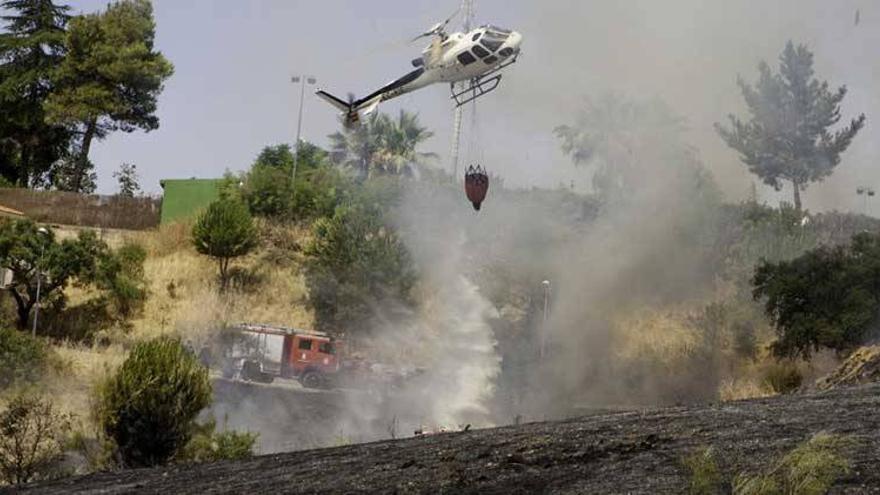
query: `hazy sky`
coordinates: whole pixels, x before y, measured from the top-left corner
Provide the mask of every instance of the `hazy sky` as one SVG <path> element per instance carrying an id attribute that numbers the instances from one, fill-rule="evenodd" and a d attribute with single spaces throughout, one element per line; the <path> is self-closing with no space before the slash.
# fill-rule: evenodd
<path id="1" fill-rule="evenodd" d="M 559 151 L 552 127 L 569 121 L 580 97 L 610 90 L 629 96 L 663 98 L 690 120 L 690 138 L 730 199 L 744 197 L 752 179 L 710 127 L 730 112 L 742 112 L 736 75 L 754 80 L 761 57 L 774 64 L 787 38 L 806 43 L 815 51 L 817 75 L 835 85 L 846 84 L 851 91 L 844 104 L 845 119 L 865 111 L 869 123 L 848 153 L 834 177 L 806 192 L 805 203 L 812 209 L 853 208 L 861 204 L 853 194 L 856 184 L 880 185 L 877 167 L 880 141 L 873 118 L 880 118 L 880 3 L 873 0 L 713 0 L 547 1 L 477 0 L 476 24 L 493 23 L 524 33 L 522 60 L 506 71 L 500 90 L 479 101 L 475 130 L 467 129 L 461 143 L 465 161 L 479 160 L 514 186 L 553 186 L 574 181 L 579 188 L 589 183 L 585 170 L 575 169 Z M 95 146 L 92 157 L 99 170 L 99 191 L 112 192 L 117 187 L 110 174 L 123 162 L 136 163 L 147 192 L 159 192 L 159 179 L 177 177 L 217 177 L 225 170 L 245 169 L 263 145 L 294 141 L 299 90 L 289 79 L 297 71 L 316 75 L 322 88 L 343 96 L 349 91 L 361 95 L 410 70 L 409 62 L 424 47 L 419 43 L 410 46 L 405 41 L 455 10 L 459 1 L 396 0 L 378 1 L 352 0 L 154 0 L 158 28 L 157 45 L 177 68 L 160 99 L 161 128 L 153 133 L 116 134 Z M 447 86 L 435 86 L 382 105 L 381 110 L 394 113 L 401 108 L 419 112 L 422 122 L 437 133 L 425 148 L 442 155 L 438 164 L 448 168 L 452 115 Z M 303 137 L 322 145 L 338 125 L 336 111 L 308 91 L 306 95 Z M 77 13 L 104 8 L 106 0 L 70 1 Z M 759 185 L 763 198 L 773 202 L 778 197 Z M 855 10 L 861 9 L 859 26 L 854 25 Z"/>

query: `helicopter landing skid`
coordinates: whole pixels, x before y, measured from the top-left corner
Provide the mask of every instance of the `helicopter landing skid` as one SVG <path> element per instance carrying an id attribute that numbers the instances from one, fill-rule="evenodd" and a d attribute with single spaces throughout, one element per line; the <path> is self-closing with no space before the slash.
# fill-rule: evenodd
<path id="1" fill-rule="evenodd" d="M 495 90 L 498 86 L 502 78 L 502 74 L 495 74 L 504 68 L 516 62 L 516 57 L 508 62 L 499 66 L 478 78 L 471 79 L 467 88 L 456 92 L 455 86 L 451 84 L 451 97 L 456 103 L 456 108 L 471 102 L 482 96 Z"/>

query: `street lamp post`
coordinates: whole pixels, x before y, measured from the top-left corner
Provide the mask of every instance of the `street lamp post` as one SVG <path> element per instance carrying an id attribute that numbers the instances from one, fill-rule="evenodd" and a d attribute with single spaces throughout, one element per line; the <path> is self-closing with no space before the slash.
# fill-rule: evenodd
<path id="1" fill-rule="evenodd" d="M 869 197 L 873 197 L 876 194 L 873 188 L 865 186 L 859 186 L 856 191 L 857 195 L 863 196 L 863 200 L 864 214 L 869 216 L 869 212 L 868 203 Z"/>
<path id="2" fill-rule="evenodd" d="M 301 91 L 298 115 L 297 132 L 294 153 L 294 160 L 292 174 L 292 194 L 295 195 L 295 181 L 298 163 L 298 156 L 299 152 L 304 102 L 304 92 L 306 84 L 312 85 L 316 84 L 316 79 L 314 76 L 302 75 L 296 75 L 291 78 L 291 82 L 295 84 L 299 83 L 301 86 Z"/>
<path id="3" fill-rule="evenodd" d="M 32 337 L 36 336 L 40 306 L 42 271 L 43 260 L 45 247 L 45 243 L 40 242 L 40 256 L 37 262 L 37 282 L 36 293 L 35 310 L 32 329 Z M 49 232 L 45 227 L 39 227 L 37 233 L 44 236 L 48 236 Z"/>
<path id="4" fill-rule="evenodd" d="M 543 322 L 540 340 L 540 346 L 539 355 L 542 362 L 544 357 L 547 333 L 547 325 L 549 314 L 549 301 L 551 289 L 551 282 L 548 280 L 544 280 L 542 284 L 544 292 L 544 299 Z"/>

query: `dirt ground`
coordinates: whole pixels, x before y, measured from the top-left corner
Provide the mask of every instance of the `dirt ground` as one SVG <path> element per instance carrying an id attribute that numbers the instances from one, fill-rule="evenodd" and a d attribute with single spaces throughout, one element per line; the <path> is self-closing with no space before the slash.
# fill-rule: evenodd
<path id="1" fill-rule="evenodd" d="M 530 424 L 257 457 L 246 461 L 105 473 L 24 487 L 19 493 L 163 493 L 483 493 L 684 493 L 688 476 L 681 463 L 682 457 L 698 448 L 712 446 L 718 451 L 721 468 L 726 475 L 763 469 L 774 459 L 817 432 L 828 431 L 850 436 L 855 442 L 847 454 L 853 465 L 851 473 L 838 481 L 831 493 L 880 493 L 880 384 L 817 393 L 692 407 L 670 408 L 597 415 L 567 421 Z"/>

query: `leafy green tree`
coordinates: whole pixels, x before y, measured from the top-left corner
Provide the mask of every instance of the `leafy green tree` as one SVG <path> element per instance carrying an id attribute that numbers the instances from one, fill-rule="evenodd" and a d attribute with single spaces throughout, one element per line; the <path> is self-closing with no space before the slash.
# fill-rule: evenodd
<path id="1" fill-rule="evenodd" d="M 754 87 L 738 78 L 742 94 L 751 114 L 748 123 L 731 114 L 729 128 L 716 123 L 716 130 L 728 145 L 739 153 L 749 170 L 775 189 L 780 190 L 784 181 L 792 182 L 795 209 L 800 212 L 802 206 L 800 192 L 812 182 L 820 181 L 829 176 L 840 162 L 840 156 L 865 124 L 864 114 L 837 130 L 831 130 L 841 119 L 840 105 L 846 94 L 845 85 L 832 92 L 827 82 L 821 82 L 814 77 L 813 55 L 804 44 L 796 46 L 789 40 L 780 58 L 779 72 L 774 74 L 767 63 L 762 61 L 759 65 L 759 78 Z"/>
<path id="2" fill-rule="evenodd" d="M 185 349 L 177 339 L 162 337 L 137 344 L 118 370 L 98 387 L 97 419 L 107 436 L 114 440 L 124 464 L 130 467 L 153 466 L 166 463 L 189 442 L 195 428 L 195 420 L 200 411 L 210 404 L 212 393 L 208 370 L 199 363 L 193 354 Z"/>
<path id="3" fill-rule="evenodd" d="M 418 166 L 425 165 L 428 160 L 436 157 L 436 154 L 418 151 L 419 146 L 432 137 L 433 133 L 419 124 L 417 115 L 402 110 L 396 120 L 385 114 L 374 113 L 360 125 L 331 135 L 330 159 L 335 163 L 354 170 L 362 177 L 378 175 L 411 175 Z"/>
<path id="4" fill-rule="evenodd" d="M 48 400 L 42 397 L 22 393 L 14 396 L 5 409 L 0 412 L 0 479 L 15 485 L 29 482 L 43 475 L 53 461 L 57 461 L 62 454 L 64 441 L 71 424 L 71 416 L 61 412 Z"/>
<path id="5" fill-rule="evenodd" d="M 315 310 L 318 328 L 330 331 L 347 331 L 369 325 L 370 320 L 388 303 L 405 306 L 413 304 L 411 292 L 417 279 L 409 254 L 398 235 L 385 223 L 381 209 L 376 207 L 377 201 L 361 200 L 339 206 L 332 217 L 319 219 L 312 227 L 313 238 L 305 248 L 308 256 L 306 281 L 309 289 L 309 303 Z"/>
<path id="6" fill-rule="evenodd" d="M 778 338 L 771 348 L 778 357 L 809 358 L 812 352 L 824 347 L 842 352 L 850 350 L 861 344 L 868 330 L 875 323 L 880 301 L 880 237 L 869 234 L 855 235 L 851 247 L 816 248 L 793 260 L 774 263 L 765 261 L 757 267 L 753 281 L 755 299 L 764 299 L 765 312 L 777 331 Z"/>
<path id="7" fill-rule="evenodd" d="M 65 155 L 70 137 L 68 129 L 61 125 L 47 123 L 43 102 L 54 89 L 51 75 L 57 65 L 63 60 L 65 31 L 69 16 L 69 7 L 57 4 L 50 0 L 8 0 L 0 2 L 0 7 L 9 13 L 1 18 L 6 23 L 5 32 L 0 33 L 0 175 L 9 182 L 21 187 L 39 186 L 52 165 Z"/>
<path id="8" fill-rule="evenodd" d="M 139 183 L 139 179 L 136 167 L 134 164 L 123 163 L 118 171 L 114 172 L 113 176 L 117 181 L 119 185 L 119 195 L 125 197 L 134 197 L 141 189 Z"/>
<path id="9" fill-rule="evenodd" d="M 57 243 L 52 230 L 40 231 L 35 223 L 25 220 L 0 222 L 0 267 L 10 269 L 13 275 L 12 282 L 7 289 L 16 303 L 18 315 L 18 328 L 26 328 L 32 310 L 36 302 L 37 282 L 38 273 L 42 275 L 41 292 L 41 303 L 63 301 L 64 297 L 63 290 L 73 278 L 85 283 L 90 283 L 94 278 L 99 259 L 109 251 L 107 245 L 92 232 L 84 231 L 75 239 L 66 239 Z"/>
<path id="10" fill-rule="evenodd" d="M 331 215 L 338 200 L 347 185 L 345 177 L 327 163 L 327 153 L 318 147 L 309 143 L 302 143 L 300 147 L 297 168 L 296 184 L 292 186 L 293 153 L 288 145 L 282 145 L 267 147 L 262 151 L 243 180 L 242 196 L 247 203 L 252 213 L 260 216 L 278 218 L 305 219 Z"/>
<path id="11" fill-rule="evenodd" d="M 248 254 L 257 244 L 257 231 L 247 207 L 240 201 L 229 199 L 221 199 L 211 204 L 208 208 L 197 220 L 192 231 L 193 242 L 198 252 L 215 258 L 218 262 L 220 274 L 221 291 L 226 290 L 229 280 L 229 264 L 232 259 Z"/>
<path id="12" fill-rule="evenodd" d="M 89 153 L 94 139 L 101 139 L 114 131 L 132 132 L 139 129 L 149 132 L 158 128 L 159 120 L 156 115 L 157 99 L 163 88 L 164 81 L 173 74 L 173 67 L 154 46 L 155 28 L 152 6 L 149 0 L 122 0 L 109 4 L 104 13 L 79 16 L 71 21 L 65 43 L 67 54 L 53 77 L 57 88 L 45 102 L 48 121 L 76 128 L 80 138 L 68 180 L 62 184 L 68 190 L 81 191 L 90 171 Z"/>

